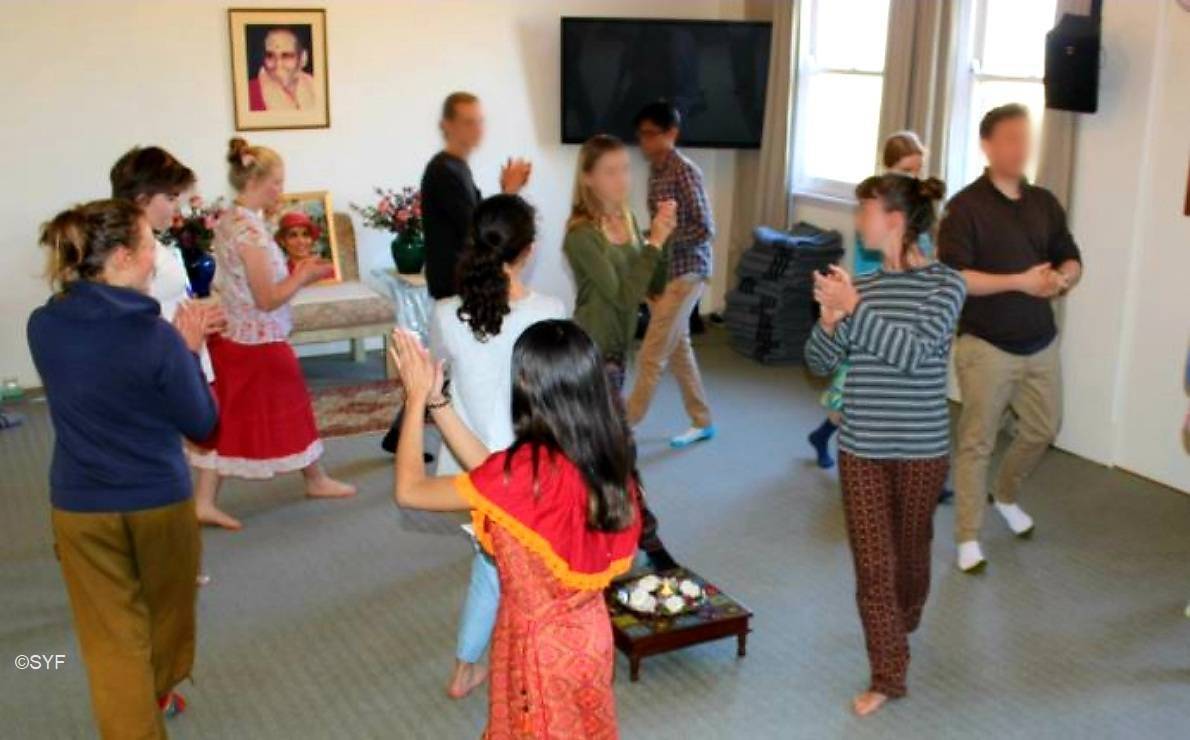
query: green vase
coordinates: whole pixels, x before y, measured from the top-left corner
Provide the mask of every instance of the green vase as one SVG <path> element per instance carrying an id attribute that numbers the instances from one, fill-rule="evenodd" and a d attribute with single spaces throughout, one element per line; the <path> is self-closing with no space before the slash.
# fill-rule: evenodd
<path id="1" fill-rule="evenodd" d="M 425 242 L 422 234 L 407 231 L 395 237 L 391 244 L 392 256 L 398 272 L 402 274 L 419 274 L 425 262 Z"/>

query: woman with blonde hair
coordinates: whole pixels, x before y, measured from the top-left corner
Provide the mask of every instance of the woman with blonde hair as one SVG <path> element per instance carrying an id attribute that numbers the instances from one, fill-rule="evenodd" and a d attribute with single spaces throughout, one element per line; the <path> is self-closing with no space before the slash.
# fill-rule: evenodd
<path id="1" fill-rule="evenodd" d="M 627 364 L 636 326 L 638 306 L 647 295 L 663 291 L 667 273 L 664 246 L 676 225 L 676 202 L 662 201 L 646 235 L 642 235 L 629 205 L 631 189 L 631 168 L 627 146 L 615 136 L 599 134 L 586 141 L 580 149 L 571 208 L 563 249 L 573 272 L 577 290 L 574 319 L 592 338 L 603 359 L 611 393 L 620 411 L 624 412 L 622 395 Z M 655 568 L 664 572 L 677 566 L 657 535 L 657 520 L 642 500 L 643 525 L 639 544 Z"/>
<path id="2" fill-rule="evenodd" d="M 249 145 L 243 138 L 232 138 L 228 146 L 229 181 L 237 193 L 235 204 L 218 220 L 213 243 L 217 264 L 214 286 L 225 308 L 227 327 L 223 335 L 208 342 L 216 377 L 213 387 L 221 410 L 218 432 L 191 461 L 200 470 L 196 487 L 197 511 L 200 522 L 239 530 L 241 523 L 215 506 L 222 476 L 267 480 L 280 473 L 302 470 L 308 497 L 344 497 L 354 495 L 355 487 L 330 478 L 319 462 L 324 450 L 316 428 L 309 394 L 295 355 L 287 340 L 293 324 L 289 303 L 300 288 L 333 275 L 333 265 L 319 258 L 298 262 L 291 273 L 262 213 L 276 205 L 284 189 L 284 165 L 278 153 L 266 147 Z"/>
<path id="3" fill-rule="evenodd" d="M 627 359 L 635 329 L 638 306 L 646 296 L 660 293 L 666 275 L 664 245 L 676 224 L 675 205 L 671 200 L 662 204 L 646 236 L 641 233 L 628 203 L 631 187 L 630 161 L 627 148 L 622 141 L 611 135 L 599 134 L 586 141 L 580 150 L 571 209 L 563 250 L 573 271 L 577 288 L 575 321 L 591 335 L 602 354 L 617 396 L 622 391 Z"/>

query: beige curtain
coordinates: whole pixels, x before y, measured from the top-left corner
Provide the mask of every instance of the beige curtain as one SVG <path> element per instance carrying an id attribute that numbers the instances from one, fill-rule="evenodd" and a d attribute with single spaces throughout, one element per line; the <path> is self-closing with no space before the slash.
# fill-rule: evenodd
<path id="1" fill-rule="evenodd" d="M 783 228 L 788 225 L 790 205 L 789 191 L 792 111 L 797 40 L 797 0 L 773 0 L 765 4 L 771 7 L 772 30 L 763 134 L 757 169 L 757 190 L 753 222 Z"/>
<path id="2" fill-rule="evenodd" d="M 880 140 L 875 147 L 878 166 L 882 141 L 893 132 L 907 129 L 917 132 L 931 152 L 928 168 L 930 174 L 941 175 L 945 161 L 947 122 L 955 64 L 955 45 L 958 17 L 957 0 L 891 0 L 880 124 Z"/>
<path id="3" fill-rule="evenodd" d="M 1078 113 L 1047 109 L 1044 113 L 1044 119 L 1036 179 L 1037 184 L 1049 189 L 1065 207 L 1069 209 L 1074 167 L 1075 151 L 1077 141 Z M 1058 0 L 1055 22 L 1065 14 L 1086 15 L 1090 10 L 1090 0 Z"/>
<path id="4" fill-rule="evenodd" d="M 745 17 L 749 20 L 768 21 L 773 23 L 763 136 L 760 150 L 740 150 L 735 153 L 736 167 L 731 229 L 727 268 L 732 275 L 740 255 L 751 245 L 752 231 L 758 223 L 785 229 L 790 224 L 790 192 L 791 140 L 797 34 L 798 0 L 746 0 Z M 734 285 L 734 279 L 728 279 L 729 286 Z"/>

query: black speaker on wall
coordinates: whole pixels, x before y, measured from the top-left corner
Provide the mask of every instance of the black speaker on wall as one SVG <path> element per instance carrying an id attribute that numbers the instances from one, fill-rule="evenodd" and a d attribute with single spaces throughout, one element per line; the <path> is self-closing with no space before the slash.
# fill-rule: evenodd
<path id="1" fill-rule="evenodd" d="M 1045 77 L 1045 99 L 1047 108 L 1087 113 L 1096 113 L 1098 105 L 1099 68 L 1101 44 L 1100 2 L 1094 2 L 1090 16 L 1065 14 L 1046 36 Z"/>

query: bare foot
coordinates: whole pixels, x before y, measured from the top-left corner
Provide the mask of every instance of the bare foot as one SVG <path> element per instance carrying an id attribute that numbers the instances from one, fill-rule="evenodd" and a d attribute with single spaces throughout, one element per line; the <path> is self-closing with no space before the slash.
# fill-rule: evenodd
<path id="1" fill-rule="evenodd" d="M 872 691 L 867 691 L 856 696 L 853 700 L 853 709 L 858 716 L 867 716 L 877 711 L 888 701 L 889 697 L 881 693 Z"/>
<path id="2" fill-rule="evenodd" d="M 488 668 L 484 665 L 456 661 L 455 669 L 447 688 L 447 695 L 453 699 L 462 699 L 486 680 L 488 675 Z"/>
<path id="3" fill-rule="evenodd" d="M 341 498 L 354 496 L 356 492 L 355 486 L 338 481 L 328 476 L 324 475 L 316 478 L 308 478 L 306 482 L 306 496 L 317 498 Z"/>
<path id="4" fill-rule="evenodd" d="M 242 529 L 243 523 L 214 506 L 197 505 L 196 510 L 197 518 L 200 524 L 214 526 L 218 526 L 229 530 L 236 531 Z"/>

